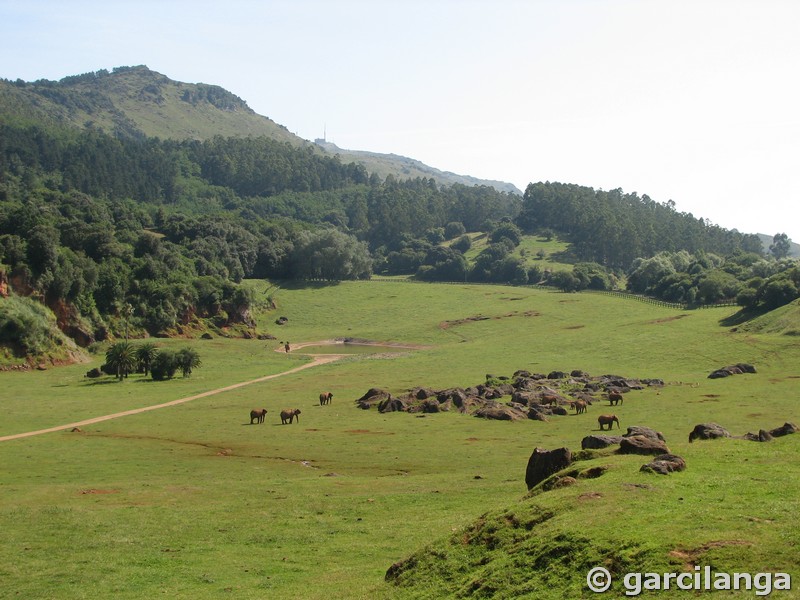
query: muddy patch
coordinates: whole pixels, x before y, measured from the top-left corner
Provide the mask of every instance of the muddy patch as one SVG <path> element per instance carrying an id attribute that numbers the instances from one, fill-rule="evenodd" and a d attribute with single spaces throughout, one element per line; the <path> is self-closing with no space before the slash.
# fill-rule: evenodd
<path id="1" fill-rule="evenodd" d="M 352 430 L 345 430 L 345 433 L 358 434 L 386 435 L 395 435 L 394 432 L 389 432 L 377 431 L 362 429 L 356 429 Z"/>
<path id="2" fill-rule="evenodd" d="M 469 317 L 460 319 L 443 321 L 439 323 L 439 328 L 447 330 L 451 327 L 479 321 L 492 320 L 520 317 L 531 317 L 540 316 L 540 312 L 533 310 L 529 310 L 521 312 L 517 311 L 498 316 L 490 317 L 483 315 L 476 315 Z"/>
<path id="3" fill-rule="evenodd" d="M 598 499 L 603 497 L 602 493 L 596 492 L 586 492 L 588 493 L 583 493 L 578 496 L 578 501 L 584 501 Z"/>
<path id="4" fill-rule="evenodd" d="M 462 325 L 466 323 L 481 321 L 490 319 L 491 318 L 486 316 L 480 315 L 469 317 L 461 319 L 453 320 L 447 320 L 439 323 L 439 329 L 447 329 L 453 326 Z"/>
<path id="5" fill-rule="evenodd" d="M 693 570 L 702 556 L 709 551 L 718 548 L 734 546 L 753 546 L 752 542 L 744 540 L 722 540 L 710 542 L 694 549 L 674 549 L 668 553 L 670 557 L 680 560 L 684 562 L 684 567 L 688 570 Z"/>
<path id="6" fill-rule="evenodd" d="M 670 322 L 685 318 L 690 315 L 686 314 L 682 314 L 669 317 L 648 321 L 647 324 L 658 324 Z"/>

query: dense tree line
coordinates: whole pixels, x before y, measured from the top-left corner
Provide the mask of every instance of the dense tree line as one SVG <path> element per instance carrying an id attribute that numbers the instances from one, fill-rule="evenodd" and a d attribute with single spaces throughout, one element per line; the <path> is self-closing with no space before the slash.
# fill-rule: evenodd
<path id="1" fill-rule="evenodd" d="M 414 275 L 425 280 L 537 283 L 549 277 L 562 289 L 611 289 L 626 271 L 632 290 L 678 301 L 692 302 L 737 297 L 744 306 L 769 305 L 796 295 L 796 273 L 773 259 L 770 270 L 754 262 L 747 273 L 736 271 L 743 258 L 724 260 L 722 256 L 762 256 L 759 238 L 726 230 L 643 196 L 556 183 L 530 184 L 523 199 L 485 186 L 439 186 L 431 179 L 380 179 L 356 164 L 344 164 L 337 157 L 264 138 L 215 138 L 205 141 L 167 141 L 108 135 L 94 129 L 74 130 L 5 121 L 0 123 L 0 261 L 16 289 L 42 299 L 56 312 L 61 328 L 83 343 L 119 332 L 122 324 L 157 334 L 203 318 L 219 325 L 248 322 L 252 296 L 238 285 L 244 278 L 294 278 L 332 280 L 366 278 L 373 272 Z M 568 238 L 579 261 L 571 273 L 548 274 L 513 253 L 524 231 Z M 470 265 L 464 256 L 472 244 L 466 232 L 485 231 L 490 241 Z M 775 259 L 785 254 L 788 240 L 776 236 L 772 250 Z"/>
<path id="2" fill-rule="evenodd" d="M 738 251 L 761 253 L 761 242 L 755 234 L 743 234 L 714 225 L 704 219 L 676 211 L 674 202 L 659 203 L 644 195 L 640 197 L 635 193 L 624 193 L 619 189 L 604 191 L 577 185 L 545 182 L 528 185 L 524 195 L 522 209 L 515 222 L 525 231 L 531 232 L 549 228 L 558 232 L 573 244 L 574 251 L 580 260 L 595 262 L 611 268 L 629 268 L 637 258 L 650 257 L 661 251 L 672 252 L 683 250 L 691 253 L 707 252 L 725 256 Z"/>
<path id="3" fill-rule="evenodd" d="M 768 258 L 760 254 L 740 252 L 724 257 L 708 253 L 691 254 L 686 251 L 673 252 L 661 252 L 650 258 L 635 260 L 628 274 L 627 286 L 630 291 L 647 295 L 671 302 L 685 303 L 689 305 L 708 304 L 724 301 L 735 301 L 744 308 L 771 310 L 794 300 L 800 297 L 800 267 L 797 260 Z"/>
<path id="4" fill-rule="evenodd" d="M 516 216 L 520 198 L 485 187 L 456 185 L 442 189 L 429 179 L 402 181 L 370 177 L 362 166 L 265 138 L 215 138 L 201 143 L 115 137 L 90 129 L 81 131 L 0 122 L 0 258 L 16 289 L 38 296 L 56 311 L 64 328 L 83 343 L 102 338 L 126 325 L 156 334 L 203 317 L 221 325 L 248 321 L 252 297 L 237 285 L 244 278 L 300 278 L 333 280 L 370 277 L 374 255 L 382 256 L 428 230 L 441 230 L 454 219 L 475 226 L 497 216 Z M 125 307 L 133 307 L 130 318 L 122 318 Z"/>

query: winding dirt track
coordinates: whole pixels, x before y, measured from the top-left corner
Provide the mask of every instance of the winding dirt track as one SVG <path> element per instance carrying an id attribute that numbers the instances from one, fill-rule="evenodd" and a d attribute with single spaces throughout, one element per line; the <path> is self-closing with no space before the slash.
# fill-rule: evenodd
<path id="1" fill-rule="evenodd" d="M 236 389 L 252 384 L 295 373 L 306 369 L 333 362 L 342 358 L 347 355 L 332 354 L 328 355 L 312 355 L 314 359 L 310 362 L 286 371 L 235 384 L 183 398 L 164 403 L 111 414 L 39 430 L 4 436 L 0 437 L 0 442 L 29 437 L 88 425 L 117 418 L 173 406 Z M 322 344 L 327 342 L 315 342 L 304 344 L 298 344 L 297 348 L 305 345 Z"/>

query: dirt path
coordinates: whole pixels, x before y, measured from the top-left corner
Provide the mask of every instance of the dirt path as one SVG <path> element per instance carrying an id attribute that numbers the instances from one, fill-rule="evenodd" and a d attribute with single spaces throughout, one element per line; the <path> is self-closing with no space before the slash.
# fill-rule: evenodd
<path id="1" fill-rule="evenodd" d="M 314 359 L 310 362 L 286 371 L 235 384 L 191 396 L 156 405 L 120 412 L 44 429 L 0 437 L 0 442 L 23 438 L 80 427 L 125 416 L 141 413 L 173 406 L 236 389 L 252 384 L 295 373 L 306 369 L 333 362 L 348 355 L 330 354 L 328 355 L 312 355 Z M 326 342 L 317 342 L 304 345 L 321 345 Z"/>

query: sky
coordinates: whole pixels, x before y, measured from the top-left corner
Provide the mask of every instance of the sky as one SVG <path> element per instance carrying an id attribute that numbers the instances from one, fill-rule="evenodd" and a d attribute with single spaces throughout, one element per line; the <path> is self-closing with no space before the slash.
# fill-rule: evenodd
<path id="1" fill-rule="evenodd" d="M 345 149 L 400 154 L 449 172 L 511 182 L 523 191 L 530 182 L 553 181 L 646 194 L 657 202 L 675 201 L 675 209 L 745 233 L 784 234 L 800 242 L 800 2 L 793 0 L 232 0 L 211 2 L 206 0 L 0 0 L 0 79 L 35 81 L 141 64 L 180 82 L 218 84 L 245 100 L 251 108 L 308 140 L 323 137 Z"/>

